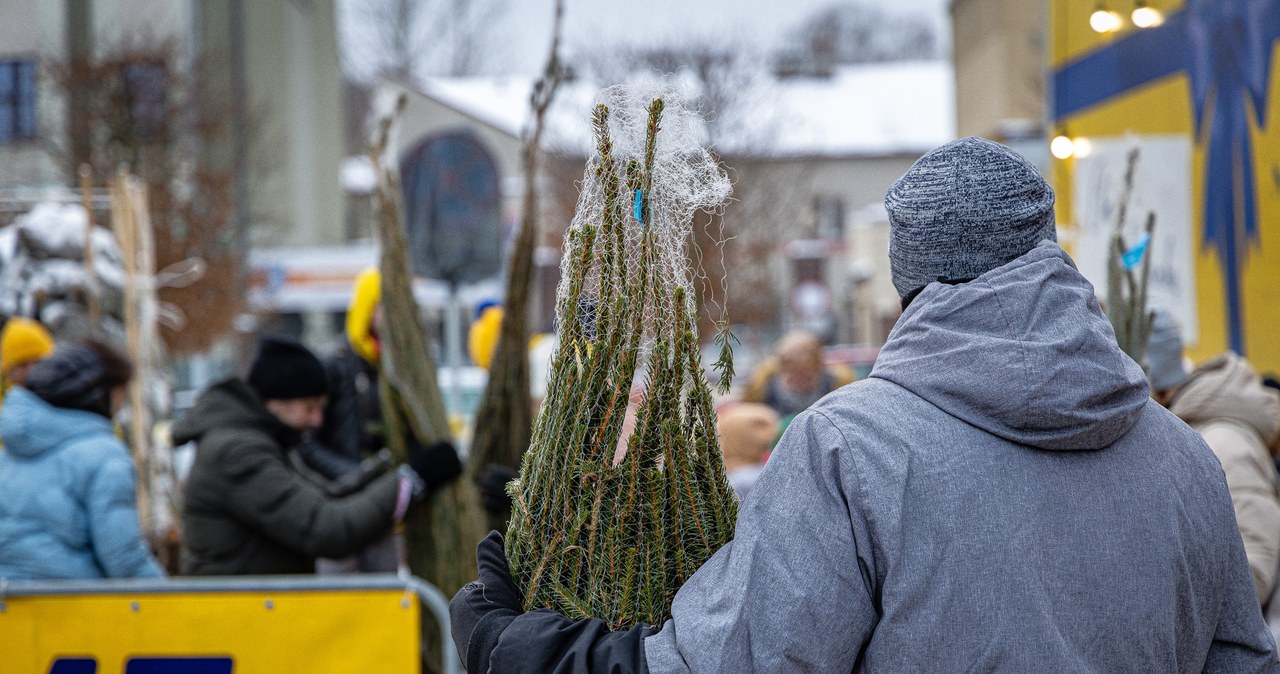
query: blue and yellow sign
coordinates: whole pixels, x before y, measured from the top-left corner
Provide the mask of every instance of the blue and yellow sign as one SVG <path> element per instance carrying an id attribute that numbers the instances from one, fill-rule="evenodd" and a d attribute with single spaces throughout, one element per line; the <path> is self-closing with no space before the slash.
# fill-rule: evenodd
<path id="1" fill-rule="evenodd" d="M 1058 161 L 1055 170 L 1060 222 L 1067 228 L 1103 227 L 1096 220 L 1115 213 L 1115 195 L 1099 194 L 1115 183 L 1101 178 L 1122 173 L 1101 166 L 1136 149 L 1151 181 L 1134 180 L 1134 193 L 1145 197 L 1165 238 L 1156 237 L 1153 254 L 1167 256 L 1164 282 L 1171 302 L 1190 301 L 1191 307 L 1174 306 L 1191 335 L 1189 353 L 1197 362 L 1229 348 L 1247 356 L 1259 370 L 1280 372 L 1280 192 L 1280 63 L 1280 2 L 1268 0 L 1156 0 L 1146 3 L 1164 14 L 1161 24 L 1141 29 L 1125 18 L 1117 31 L 1098 34 L 1090 27 L 1090 15 L 1100 6 L 1091 0 L 1051 0 L 1052 117 L 1058 134 L 1093 141 L 1082 146 L 1112 151 L 1112 157 L 1077 156 Z M 1133 4 L 1112 2 L 1113 9 L 1130 10 Z M 1181 296 L 1176 283 L 1189 283 Z"/>
<path id="2" fill-rule="evenodd" d="M 247 674 L 381 672 L 420 673 L 420 604 L 415 593 L 400 588 L 314 591 L 182 591 L 158 593 L 70 593 L 3 598 L 0 607 L 0 671 L 22 674 Z"/>

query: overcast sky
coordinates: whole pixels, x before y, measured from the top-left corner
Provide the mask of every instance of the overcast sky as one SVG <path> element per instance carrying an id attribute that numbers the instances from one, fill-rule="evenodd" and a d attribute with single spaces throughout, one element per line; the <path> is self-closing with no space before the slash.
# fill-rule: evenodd
<path id="1" fill-rule="evenodd" d="M 763 52 L 773 48 L 802 21 L 815 12 L 843 0 L 565 0 L 564 38 L 570 57 L 576 52 L 604 47 L 610 42 L 641 43 L 648 38 L 662 45 L 681 38 L 697 38 L 720 44 L 729 41 L 739 41 L 747 48 Z M 505 10 L 490 28 L 493 37 L 486 60 L 491 69 L 523 74 L 540 72 L 550 41 L 554 0 L 505 0 Z M 942 45 L 949 45 L 950 39 L 946 6 L 948 0 L 861 0 L 863 4 L 874 4 L 896 13 L 919 13 L 934 20 Z M 356 4 L 367 0 L 339 0 L 340 4 Z"/>
<path id="2" fill-rule="evenodd" d="M 686 36 L 711 38 L 717 41 L 736 39 L 749 46 L 771 47 L 813 12 L 839 2 L 831 0 L 565 0 L 565 40 L 570 49 L 579 48 L 585 43 L 598 43 L 608 39 L 641 42 L 648 35 L 656 41 Z M 514 61 L 534 60 L 532 71 L 542 62 L 549 42 L 553 2 L 549 0 L 510 0 L 506 19 L 511 51 L 525 54 Z M 871 0 L 868 4 L 879 4 L 894 12 L 917 12 L 934 18 L 944 43 L 949 44 L 945 0 Z"/>

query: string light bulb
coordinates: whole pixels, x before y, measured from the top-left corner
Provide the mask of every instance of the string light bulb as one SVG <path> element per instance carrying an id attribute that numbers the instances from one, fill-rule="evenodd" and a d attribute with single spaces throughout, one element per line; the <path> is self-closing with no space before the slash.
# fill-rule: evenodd
<path id="1" fill-rule="evenodd" d="M 1078 137 L 1072 140 L 1072 146 L 1073 156 L 1078 159 L 1086 158 L 1092 154 L 1093 146 L 1092 142 L 1087 137 Z"/>
<path id="2" fill-rule="evenodd" d="M 1163 14 L 1157 9 L 1152 7 L 1144 0 L 1137 0 L 1135 7 L 1131 14 L 1131 19 L 1135 26 L 1142 28 L 1148 28 L 1157 26 L 1163 23 L 1164 19 Z"/>
<path id="3" fill-rule="evenodd" d="M 1118 30 L 1122 24 L 1122 19 L 1118 12 L 1108 9 L 1104 2 L 1100 2 L 1097 6 L 1095 10 L 1090 16 L 1089 22 L 1091 27 L 1095 32 L 1102 33 L 1109 33 Z"/>
<path id="4" fill-rule="evenodd" d="M 1056 159 L 1063 160 L 1070 158 L 1074 153 L 1075 149 L 1072 139 L 1064 134 L 1060 134 L 1052 139 L 1050 146 L 1050 152 Z"/>

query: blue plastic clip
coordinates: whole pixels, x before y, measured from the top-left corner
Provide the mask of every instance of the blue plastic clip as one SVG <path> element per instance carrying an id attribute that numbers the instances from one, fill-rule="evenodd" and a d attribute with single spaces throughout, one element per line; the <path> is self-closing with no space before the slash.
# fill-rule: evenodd
<path id="1" fill-rule="evenodd" d="M 641 189 L 636 189 L 635 193 L 633 209 L 633 216 L 638 222 L 644 223 L 643 214 L 643 193 Z"/>
<path id="2" fill-rule="evenodd" d="M 1131 248 L 1123 253 L 1122 258 L 1124 266 L 1127 271 L 1131 271 L 1141 263 L 1151 239 L 1150 234 L 1144 232 L 1135 245 Z"/>

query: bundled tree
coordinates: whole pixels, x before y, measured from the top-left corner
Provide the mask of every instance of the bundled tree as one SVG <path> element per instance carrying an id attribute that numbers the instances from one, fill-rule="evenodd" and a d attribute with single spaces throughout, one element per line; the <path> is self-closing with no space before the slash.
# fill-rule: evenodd
<path id="1" fill-rule="evenodd" d="M 616 45 L 606 49 L 586 53 L 587 68 L 596 81 L 624 83 L 643 86 L 675 73 L 684 85 L 687 103 L 701 115 L 705 143 L 714 153 L 739 155 L 768 154 L 785 119 L 777 110 L 778 93 L 764 53 L 735 41 L 707 39 L 703 40 L 648 40 L 641 43 Z"/>
<path id="2" fill-rule="evenodd" d="M 419 307 L 413 295 L 407 243 L 398 197 L 401 188 L 393 170 L 382 165 L 375 194 L 378 230 L 381 244 L 381 298 L 384 317 L 379 326 L 383 341 L 382 360 L 378 377 L 388 444 L 393 453 L 402 461 L 408 457 L 407 443 L 410 435 L 424 445 L 450 439 L 451 435 Z M 471 549 L 484 533 L 484 520 L 477 491 L 469 480 L 455 480 L 413 507 L 403 532 L 409 569 L 451 595 L 477 574 L 474 557 L 458 552 Z M 383 118 L 372 153 L 374 161 L 379 163 L 386 151 L 394 114 Z M 424 646 L 427 663 L 439 661 L 440 643 L 430 636 Z M 405 97 L 399 95 L 395 115 L 403 108 Z"/>
<path id="3" fill-rule="evenodd" d="M 1128 202 L 1133 190 L 1133 176 L 1139 153 L 1135 147 L 1127 156 L 1127 165 L 1108 256 L 1107 315 L 1113 327 L 1119 346 L 1132 358 L 1146 369 L 1146 352 L 1155 313 L 1148 308 L 1149 269 L 1151 256 L 1148 252 L 1155 224 L 1155 213 L 1149 213 L 1142 233 L 1132 247 L 1127 246 L 1123 234 Z"/>
<path id="4" fill-rule="evenodd" d="M 528 609 L 549 607 L 571 616 L 600 618 L 615 628 L 639 623 L 662 624 L 677 587 L 732 536 L 737 506 L 724 474 L 710 390 L 702 371 L 687 247 L 695 213 L 718 208 L 729 195 L 730 183 L 714 157 L 697 143 L 698 117 L 660 96 L 644 106 L 643 99 L 617 87 L 607 90 L 593 117 L 598 154 L 588 162 L 577 212 L 568 233 L 557 305 L 559 341 L 548 388 L 518 480 L 510 485 L 513 507 L 506 550 Z M 630 416 L 633 381 L 643 367 L 647 386 Z"/>
<path id="5" fill-rule="evenodd" d="M 483 471 L 495 471 L 484 475 L 482 479 L 493 479 L 494 475 L 509 477 L 518 466 L 531 438 L 532 422 L 528 344 L 528 308 L 533 271 L 533 261 L 538 229 L 537 176 L 545 114 L 554 98 L 562 77 L 558 49 L 564 2 L 556 2 L 553 36 L 550 55 L 543 74 L 535 84 L 531 96 L 532 121 L 522 147 L 522 163 L 524 178 L 521 225 L 508 264 L 504 314 L 489 373 L 489 377 L 476 418 L 481 421 L 477 426 L 469 460 L 469 469 L 473 477 L 482 477 Z M 490 524 L 494 529 L 505 525 L 509 513 L 496 503 L 490 506 Z"/>

